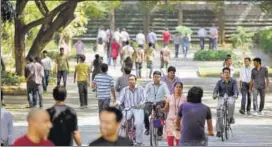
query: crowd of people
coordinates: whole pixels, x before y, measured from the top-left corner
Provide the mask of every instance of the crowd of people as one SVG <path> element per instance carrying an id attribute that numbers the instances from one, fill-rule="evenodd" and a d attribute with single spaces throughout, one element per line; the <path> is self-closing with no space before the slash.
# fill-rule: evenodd
<path id="1" fill-rule="evenodd" d="M 84 45 L 79 39 L 75 45 L 77 53 L 77 62 L 74 73 L 74 82 L 77 83 L 79 96 L 80 109 L 88 108 L 88 86 L 91 86 L 96 95 L 99 111 L 100 129 L 101 137 L 89 144 L 91 146 L 129 146 L 133 145 L 142 146 L 144 142 L 144 135 L 150 135 L 150 123 L 149 118 L 151 114 L 152 108 L 151 104 L 155 102 L 161 106 L 159 113 L 167 113 L 165 120 L 165 126 L 159 128 L 157 133 L 160 138 L 166 138 L 168 146 L 180 145 L 181 146 L 204 146 L 208 144 L 208 140 L 206 134 L 210 136 L 214 136 L 211 111 L 209 106 L 203 104 L 202 101 L 204 91 L 201 87 L 193 86 L 188 92 L 187 96 L 183 92 L 184 83 L 176 75 L 176 68 L 173 66 L 168 66 L 170 58 L 170 50 L 167 46 L 169 46 L 171 35 L 167 29 L 163 34 L 164 47 L 160 53 L 161 64 L 160 68 L 167 68 L 167 73 L 165 76 L 160 70 L 153 71 L 153 63 L 155 47 L 157 39 L 156 35 L 151 29 L 147 37 L 148 48 L 144 49 L 146 42 L 144 34 L 140 31 L 135 40 L 139 47 L 135 51 L 129 42 L 130 38 L 125 28 L 120 33 L 117 28 L 116 32 L 106 31 L 101 29 L 98 34 L 97 47 L 94 61 L 89 65 L 84 54 Z M 70 70 L 68 57 L 64 54 L 64 50 L 61 46 L 59 55 L 55 58 L 57 78 L 57 85 L 53 90 L 52 94 L 55 102 L 53 106 L 45 110 L 43 108 L 43 91 L 47 91 L 48 84 L 50 80 L 49 76 L 52 68 L 52 59 L 47 55 L 47 51 L 43 51 L 43 59 L 31 57 L 28 58 L 28 63 L 25 68 L 25 76 L 27 84 L 27 95 L 30 111 L 27 116 L 28 128 L 26 134 L 12 142 L 12 115 L 1 106 L 1 145 L 30 146 L 73 146 L 73 139 L 78 146 L 82 145 L 81 137 L 78 126 L 78 120 L 76 111 L 72 108 L 65 104 L 67 93 L 66 87 L 67 83 L 67 77 Z M 254 115 L 262 115 L 265 101 L 265 92 L 269 86 L 268 71 L 266 67 L 262 66 L 260 58 L 253 58 L 254 68 L 251 68 L 251 60 L 248 56 L 244 59 L 245 65 L 240 72 L 240 77 L 237 81 L 234 77 L 234 69 L 232 65 L 232 59 L 229 54 L 224 61 L 221 77 L 218 81 L 214 89 L 213 96 L 214 99 L 218 98 L 216 129 L 216 136 L 221 138 L 222 132 L 222 108 L 225 95 L 228 97 L 229 113 L 229 120 L 231 124 L 235 123 L 234 115 L 235 109 L 235 102 L 237 99 L 240 91 L 242 95 L 240 114 L 251 114 L 251 96 L 253 92 L 253 105 Z M 120 126 L 124 126 L 127 119 L 129 119 L 133 116 L 135 120 L 136 137 L 135 142 L 133 142 L 118 132 Z M 119 52 L 122 65 L 121 69 L 123 73 L 114 83 L 113 77 L 107 72 L 112 58 L 115 66 Z M 139 85 L 137 80 L 142 77 L 141 70 L 143 61 L 147 61 L 147 68 L 150 68 L 149 77 L 153 79 L 146 85 Z M 136 75 L 131 74 L 134 63 L 136 67 Z M 186 33 L 183 41 L 188 43 L 189 38 Z M 205 133 L 205 121 L 207 121 L 208 133 Z M 135 64 L 132 60 L 134 52 L 136 52 Z M 127 114 L 122 110 L 133 108 Z M 186 43 L 184 52 L 187 54 L 188 48 Z M 178 40 L 174 36 L 175 44 L 178 45 Z M 260 95 L 260 104 L 258 107 L 258 95 Z M 203 40 L 199 43 L 203 46 Z M 178 54 L 176 49 L 176 58 Z M 61 78 L 63 82 L 61 85 Z"/>

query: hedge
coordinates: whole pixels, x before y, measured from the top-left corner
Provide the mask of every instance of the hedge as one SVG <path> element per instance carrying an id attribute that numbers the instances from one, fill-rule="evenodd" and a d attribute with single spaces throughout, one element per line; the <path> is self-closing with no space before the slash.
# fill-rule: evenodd
<path id="1" fill-rule="evenodd" d="M 231 51 L 221 50 L 201 50 L 197 51 L 194 55 L 194 60 L 197 61 L 223 61 L 226 57 L 229 54 L 233 56 L 232 52 Z"/>

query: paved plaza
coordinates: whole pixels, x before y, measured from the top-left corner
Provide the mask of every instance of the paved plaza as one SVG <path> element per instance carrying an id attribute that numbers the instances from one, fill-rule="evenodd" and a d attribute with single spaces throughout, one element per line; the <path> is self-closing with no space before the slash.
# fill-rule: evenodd
<path id="1" fill-rule="evenodd" d="M 214 146 L 272 146 L 272 94 L 271 92 L 266 95 L 266 102 L 263 116 L 241 115 L 238 111 L 240 107 L 241 95 L 236 103 L 236 108 L 235 113 L 236 123 L 232 126 L 233 130 L 233 134 L 230 139 L 224 142 L 215 137 L 209 137 L 209 145 Z M 215 126 L 216 113 L 215 115 L 217 100 L 212 100 L 212 92 L 218 79 L 217 77 L 211 78 L 201 78 L 196 75 L 197 67 L 205 64 L 216 67 L 222 66 L 222 62 L 200 62 L 192 61 L 194 50 L 191 50 L 188 59 L 181 59 L 181 57 L 173 60 L 171 64 L 177 67 L 177 76 L 181 78 L 184 85 L 184 93 L 186 95 L 189 88 L 193 86 L 201 86 L 204 90 L 204 94 L 203 103 L 211 107 L 213 119 L 213 125 Z M 89 105 L 88 109 L 79 109 L 79 99 L 77 86 L 72 79 L 72 74 L 69 75 L 67 88 L 68 94 L 66 104 L 72 107 L 77 111 L 79 127 L 84 146 L 99 136 L 99 129 L 98 110 L 97 101 L 93 92 L 89 88 Z M 15 122 L 14 123 L 15 128 L 14 130 L 16 138 L 24 134 L 27 128 L 26 116 L 29 109 L 25 108 L 27 105 L 27 100 L 26 96 L 5 96 L 5 102 L 7 105 L 7 109 L 13 114 Z M 48 92 L 44 94 L 44 108 L 48 108 L 54 104 L 54 101 L 52 97 L 52 90 L 53 86 L 50 86 Z M 108 73 L 116 79 L 121 75 L 120 64 L 116 69 L 110 68 Z M 150 79 L 143 78 L 139 82 L 140 85 L 145 85 Z M 144 144 L 149 146 L 149 136 L 145 136 Z M 167 145 L 165 139 L 159 143 L 161 147 Z M 159 67 L 160 62 L 155 62 L 155 69 Z M 93 54 L 89 53 L 87 55 L 87 59 L 93 56 Z M 142 74 L 146 75 L 146 70 L 144 69 Z M 155 61 L 159 61 L 158 55 Z"/>

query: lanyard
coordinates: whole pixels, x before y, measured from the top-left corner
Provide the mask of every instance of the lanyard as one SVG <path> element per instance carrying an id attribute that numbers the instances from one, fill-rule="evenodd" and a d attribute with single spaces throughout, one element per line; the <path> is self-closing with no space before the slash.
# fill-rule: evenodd
<path id="1" fill-rule="evenodd" d="M 155 100 L 157 95 L 157 94 L 160 87 L 160 83 L 157 89 L 157 90 L 156 92 L 155 83 L 153 88 L 154 90 Z"/>

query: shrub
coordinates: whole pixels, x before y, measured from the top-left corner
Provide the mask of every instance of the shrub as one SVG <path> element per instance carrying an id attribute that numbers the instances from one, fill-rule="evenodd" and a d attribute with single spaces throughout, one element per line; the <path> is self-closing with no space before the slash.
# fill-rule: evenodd
<path id="1" fill-rule="evenodd" d="M 272 53 L 272 28 L 269 28 L 265 29 L 259 32 L 259 44 L 262 49 L 267 53 Z"/>
<path id="2" fill-rule="evenodd" d="M 16 73 L 7 72 L 3 72 L 1 75 L 2 86 L 3 85 L 12 86 L 16 86 L 23 82 L 24 82 L 24 77 L 21 77 L 15 74 Z"/>
<path id="3" fill-rule="evenodd" d="M 221 50 L 201 50 L 197 51 L 194 55 L 194 60 L 199 61 L 223 61 L 226 57 L 229 54 L 233 56 L 232 52 L 231 51 Z"/>
<path id="4" fill-rule="evenodd" d="M 232 34 L 230 38 L 230 39 L 232 43 L 233 48 L 239 47 L 241 47 L 239 46 L 244 47 L 244 45 L 247 43 L 251 43 L 252 41 L 252 37 L 253 39 L 254 34 L 250 29 L 244 28 L 240 26 L 239 25 L 236 29 L 235 33 Z"/>

